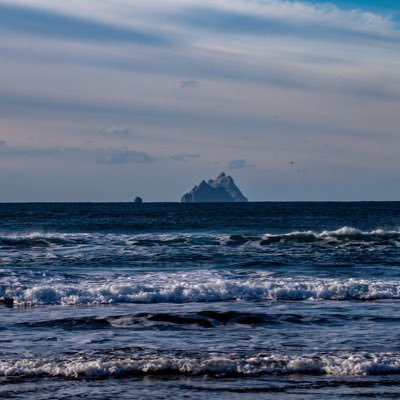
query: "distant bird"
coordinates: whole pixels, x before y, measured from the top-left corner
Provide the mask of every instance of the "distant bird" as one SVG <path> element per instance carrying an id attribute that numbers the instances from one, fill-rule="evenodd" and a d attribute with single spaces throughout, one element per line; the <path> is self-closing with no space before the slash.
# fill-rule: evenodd
<path id="1" fill-rule="evenodd" d="M 292 161 L 289 163 L 292 165 L 295 163 Z"/>

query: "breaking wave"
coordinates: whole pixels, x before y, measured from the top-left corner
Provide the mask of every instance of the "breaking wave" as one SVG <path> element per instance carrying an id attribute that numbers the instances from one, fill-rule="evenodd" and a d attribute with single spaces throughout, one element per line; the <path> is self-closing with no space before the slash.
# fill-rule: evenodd
<path id="1" fill-rule="evenodd" d="M 388 230 L 380 229 L 369 231 L 363 231 L 350 227 L 343 227 L 338 230 L 317 232 L 311 231 L 297 231 L 284 234 L 265 234 L 260 244 L 267 244 L 279 241 L 300 242 L 335 241 L 377 241 L 400 240 L 400 230 Z"/>
<path id="2" fill-rule="evenodd" d="M 22 248 L 20 249 L 35 247 L 65 246 L 71 246 L 83 244 L 88 244 L 93 241 L 94 235 L 88 234 L 48 233 L 33 232 L 29 233 L 12 234 L 4 235 L 0 235 L 0 248 Z"/>
<path id="3" fill-rule="evenodd" d="M 76 358 L 40 359 L 0 360 L 0 376 L 7 377 L 33 378 L 37 377 L 96 378 L 157 375 L 179 375 L 188 376 L 205 375 L 222 377 L 231 376 L 287 375 L 292 374 L 315 375 L 355 376 L 400 374 L 400 353 L 348 353 L 297 355 L 273 354 L 266 354 L 260 353 L 251 355 L 211 353 L 147 353 L 139 349 L 132 354 L 126 355 L 100 355 L 96 357 L 89 358 L 82 355 Z"/>
<path id="4" fill-rule="evenodd" d="M 240 234 L 242 233 L 228 234 L 194 233 L 124 234 L 115 234 L 99 233 L 95 234 L 87 233 L 42 233 L 38 232 L 14 234 L 0 234 L 0 248 L 18 248 L 85 245 L 96 244 L 111 244 L 141 246 L 162 246 L 201 245 L 238 245 L 250 242 L 257 243 L 264 245 L 283 242 L 288 243 L 339 242 L 363 242 L 400 241 L 400 230 L 396 229 L 391 230 L 379 229 L 368 231 L 363 231 L 350 227 L 343 227 L 337 230 L 327 231 L 297 231 L 276 234 L 270 233 Z"/>
<path id="5" fill-rule="evenodd" d="M 278 278 L 265 271 L 256 271 L 246 274 L 235 274 L 212 271 L 172 273 L 150 273 L 117 277 L 113 278 L 93 277 L 78 283 L 63 282 L 60 277 L 51 280 L 44 278 L 39 282 L 33 283 L 28 286 L 19 282 L 16 277 L 9 281 L 7 277 L 0 281 L 0 299 L 12 299 L 14 305 L 88 305 L 122 303 L 181 303 L 247 301 L 277 301 L 346 300 L 361 301 L 384 299 L 400 299 L 400 281 L 392 280 L 313 278 L 302 277 L 296 278 Z"/>

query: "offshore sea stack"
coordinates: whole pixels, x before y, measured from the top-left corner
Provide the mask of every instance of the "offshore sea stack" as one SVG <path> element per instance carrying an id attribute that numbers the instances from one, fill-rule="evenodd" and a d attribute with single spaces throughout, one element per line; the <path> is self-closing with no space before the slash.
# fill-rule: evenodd
<path id="1" fill-rule="evenodd" d="M 242 193 L 239 188 L 235 184 L 233 178 L 223 172 L 214 180 L 211 179 L 207 182 L 203 180 L 199 185 L 194 187 L 189 193 L 187 193 L 182 197 L 181 202 L 185 203 L 204 202 L 247 202 L 248 200 Z"/>

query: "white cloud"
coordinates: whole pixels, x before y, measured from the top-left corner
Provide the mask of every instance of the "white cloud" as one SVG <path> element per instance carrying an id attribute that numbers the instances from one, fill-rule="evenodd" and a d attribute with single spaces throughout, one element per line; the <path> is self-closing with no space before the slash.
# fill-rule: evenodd
<path id="1" fill-rule="evenodd" d="M 187 10 L 194 10 L 200 8 L 204 8 L 226 12 L 284 21 L 296 24 L 311 24 L 315 23 L 319 26 L 332 27 L 381 34 L 392 34 L 396 26 L 390 16 L 365 11 L 361 9 L 344 10 L 332 4 L 321 2 L 312 3 L 299 1 L 277 0 L 205 0 L 200 3 L 196 0 L 164 0 L 160 2 L 150 3 L 146 0 L 137 0 L 133 2 L 128 0 L 99 0 L 93 1 L 71 0 L 67 2 L 59 0 L 1 0 L 0 4 L 7 4 L 15 6 L 27 6 L 109 23 L 125 27 L 151 27 L 153 31 L 164 31 L 179 32 L 180 28 L 171 24 L 160 25 L 160 21 L 170 18 Z"/>
<path id="2" fill-rule="evenodd" d="M 228 168 L 231 169 L 239 169 L 252 168 L 256 167 L 252 164 L 250 164 L 244 159 L 238 159 L 236 160 L 231 160 L 229 163 Z"/>
<path id="3" fill-rule="evenodd" d="M 5 141 L 0 149 L 0 156 L 5 157 L 28 159 L 41 159 L 45 158 L 52 159 L 57 159 L 61 158 L 72 161 L 84 161 L 95 162 L 99 164 L 120 164 L 143 163 L 151 163 L 156 159 L 145 152 L 139 151 L 133 151 L 126 147 L 120 148 L 105 148 L 87 149 L 75 147 L 49 147 L 5 146 Z"/>
<path id="4" fill-rule="evenodd" d="M 99 133 L 106 136 L 113 137 L 118 137 L 124 139 L 128 138 L 132 136 L 132 132 L 130 128 L 126 126 L 122 125 L 112 125 L 107 127 L 100 130 Z"/>
<path id="5" fill-rule="evenodd" d="M 184 154 L 179 154 L 171 155 L 170 158 L 175 161 L 186 162 L 198 159 L 200 158 L 200 155 L 198 154 L 190 154 L 182 153 Z"/>

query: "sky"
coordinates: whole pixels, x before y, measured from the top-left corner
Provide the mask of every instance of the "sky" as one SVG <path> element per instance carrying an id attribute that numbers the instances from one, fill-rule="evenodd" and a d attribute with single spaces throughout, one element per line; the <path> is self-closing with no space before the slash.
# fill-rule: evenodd
<path id="1" fill-rule="evenodd" d="M 251 201 L 400 200 L 400 2 L 393 0 L 337 0 L 329 2 L 266 0 L 81 0 L 0 0 L 0 202 L 73 201 L 130 201 L 139 194 L 145 201 L 179 201 L 182 195 L 203 179 L 216 178 L 222 170 L 231 176 Z"/>

